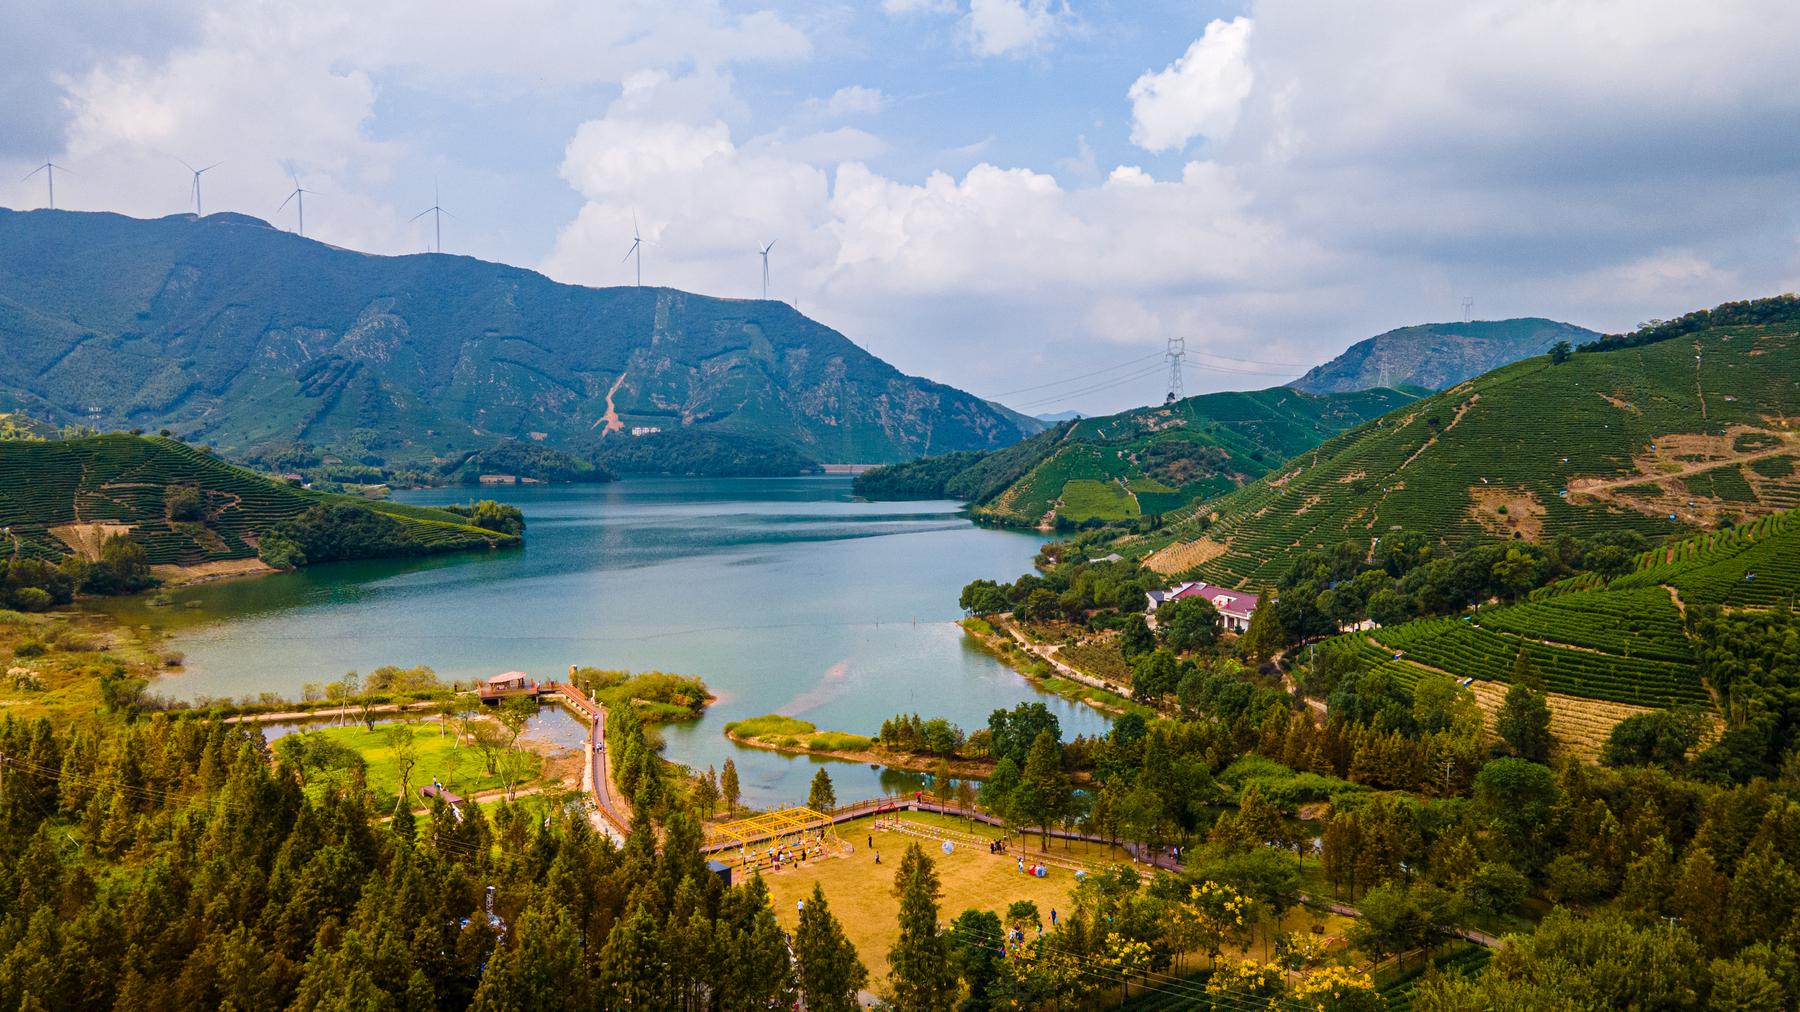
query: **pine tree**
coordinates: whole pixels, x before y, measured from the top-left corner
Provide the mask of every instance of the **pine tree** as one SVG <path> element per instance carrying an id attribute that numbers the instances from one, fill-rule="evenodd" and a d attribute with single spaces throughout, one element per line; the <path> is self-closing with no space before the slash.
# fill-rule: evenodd
<path id="1" fill-rule="evenodd" d="M 799 966 L 799 983 L 807 1008 L 813 1012 L 854 1012 L 859 1008 L 858 993 L 868 983 L 868 974 L 841 925 L 831 913 L 821 888 L 817 883 L 801 914 L 794 938 L 794 950 Z"/>
<path id="2" fill-rule="evenodd" d="M 959 979 L 951 958 L 950 935 L 939 930 L 937 896 L 940 890 L 934 866 L 917 842 L 910 845 L 902 860 L 894 887 L 900 896 L 899 935 L 889 952 L 891 1001 L 898 1007 L 913 1012 L 951 1012 L 958 997 Z"/>
<path id="3" fill-rule="evenodd" d="M 703 818 L 711 818 L 715 811 L 720 796 L 717 771 L 709 766 L 707 772 L 697 778 L 695 797 L 696 803 Z"/>
<path id="4" fill-rule="evenodd" d="M 834 786 L 826 768 L 820 767 L 811 782 L 808 798 L 807 806 L 817 812 L 828 813 L 838 806 Z"/>
<path id="5" fill-rule="evenodd" d="M 1273 656 L 1285 646 L 1288 635 L 1276 613 L 1274 594 L 1265 591 L 1257 608 L 1252 614 L 1250 623 L 1239 643 L 1239 650 L 1245 658 L 1254 662 L 1260 662 Z"/>
<path id="6" fill-rule="evenodd" d="M 736 807 L 741 796 L 741 789 L 737 769 L 733 760 L 727 757 L 721 773 L 721 792 L 728 806 L 728 814 L 734 816 Z"/>

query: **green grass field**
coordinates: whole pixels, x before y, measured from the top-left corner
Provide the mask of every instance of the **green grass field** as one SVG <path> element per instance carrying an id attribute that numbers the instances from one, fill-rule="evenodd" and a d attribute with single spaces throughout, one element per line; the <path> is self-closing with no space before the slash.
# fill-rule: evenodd
<path id="1" fill-rule="evenodd" d="M 431 784 L 434 779 L 465 798 L 506 787 L 500 776 L 487 773 L 481 752 L 467 743 L 457 745 L 453 729 L 441 733 L 437 721 L 414 721 L 404 724 L 414 732 L 415 763 L 409 778 L 416 805 L 418 788 Z M 391 801 L 399 791 L 400 779 L 396 755 L 387 733 L 391 725 L 377 725 L 373 732 L 357 725 L 309 730 L 357 752 L 368 764 L 365 776 L 368 788 L 377 799 Z M 517 787 L 530 786 L 542 775 L 542 758 L 528 753 L 529 764 Z M 311 793 L 323 790 L 326 784 L 314 778 L 306 787 Z"/>

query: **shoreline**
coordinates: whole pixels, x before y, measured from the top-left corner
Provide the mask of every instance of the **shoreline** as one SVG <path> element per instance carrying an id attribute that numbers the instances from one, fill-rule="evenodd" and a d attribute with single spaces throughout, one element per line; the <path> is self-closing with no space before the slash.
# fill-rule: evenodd
<path id="1" fill-rule="evenodd" d="M 909 753 L 896 753 L 882 749 L 860 750 L 816 750 L 801 745 L 783 746 L 759 739 L 746 737 L 731 731 L 724 731 L 724 737 L 741 746 L 795 756 L 817 756 L 884 767 L 904 772 L 934 774 L 940 761 L 947 762 L 952 776 L 958 779 L 985 779 L 990 776 L 996 764 L 995 760 L 926 756 Z"/>
<path id="2" fill-rule="evenodd" d="M 1099 678 L 1086 674 L 1026 643 L 1027 638 L 1007 621 L 996 616 L 993 621 L 971 617 L 958 620 L 956 624 L 985 651 L 1040 690 L 1072 702 L 1084 704 L 1112 718 L 1136 711 L 1148 718 L 1163 716 L 1153 708 L 1137 703 Z M 1046 666 L 1048 671 L 1040 671 L 1017 663 L 1020 654 L 1026 654 L 1033 665 Z M 984 632 L 972 626 L 972 621 L 987 625 L 991 632 Z"/>

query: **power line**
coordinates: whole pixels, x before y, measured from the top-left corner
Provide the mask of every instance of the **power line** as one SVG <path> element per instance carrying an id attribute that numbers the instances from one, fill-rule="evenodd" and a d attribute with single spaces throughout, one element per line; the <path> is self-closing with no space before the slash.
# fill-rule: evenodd
<path id="1" fill-rule="evenodd" d="M 1060 380 L 1004 391 L 990 396 L 996 398 L 1090 380 L 1102 375 L 1155 359 L 1163 358 L 1163 352 L 1158 352 L 1109 367 Z"/>
<path id="2" fill-rule="evenodd" d="M 1162 365 L 1153 365 L 1146 369 L 1113 380 L 1088 387 L 1054 394 L 1018 405 L 1014 407 L 1035 407 L 1064 402 L 1092 393 L 1113 388 L 1128 383 L 1135 382 L 1162 373 L 1164 368 Z"/>

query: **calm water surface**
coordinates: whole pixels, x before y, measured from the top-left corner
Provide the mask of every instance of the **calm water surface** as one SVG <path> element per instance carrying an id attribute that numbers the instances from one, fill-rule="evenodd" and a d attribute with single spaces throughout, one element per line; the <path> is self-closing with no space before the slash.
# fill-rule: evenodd
<path id="1" fill-rule="evenodd" d="M 1041 541 L 1031 534 L 977 529 L 948 502 L 870 504 L 851 501 L 848 478 L 641 479 L 600 486 L 534 486 L 483 491 L 525 510 L 529 543 L 521 550 L 386 563 L 345 563 L 179 591 L 172 609 L 120 604 L 126 621 L 169 627 L 188 670 L 159 682 L 155 690 L 178 697 L 298 694 L 302 685 L 388 664 L 428 664 L 446 678 L 473 679 L 516 668 L 541 679 L 562 677 L 570 664 L 699 674 L 720 699 L 701 721 L 666 729 L 669 757 L 701 769 L 735 758 L 748 800 L 758 804 L 799 803 L 817 764 L 827 762 L 842 800 L 913 787 L 912 778 L 869 767 L 739 748 L 721 736 L 726 721 L 772 712 L 801 716 L 823 728 L 870 733 L 895 712 L 945 715 L 968 730 L 983 725 L 992 709 L 1039 698 L 1059 713 L 1066 736 L 1103 730 L 1106 720 L 1090 708 L 1043 694 L 969 643 L 954 623 L 959 588 L 974 577 L 1007 578 L 1027 570 Z M 431 490 L 405 495 L 407 502 L 438 505 L 467 499 L 467 491 Z"/>

